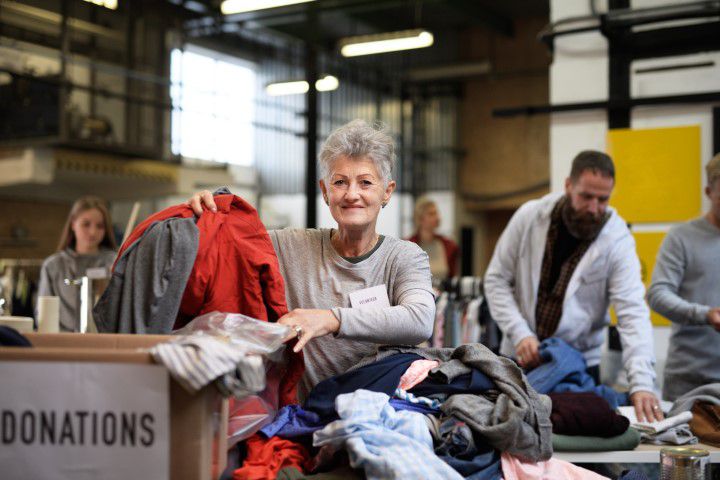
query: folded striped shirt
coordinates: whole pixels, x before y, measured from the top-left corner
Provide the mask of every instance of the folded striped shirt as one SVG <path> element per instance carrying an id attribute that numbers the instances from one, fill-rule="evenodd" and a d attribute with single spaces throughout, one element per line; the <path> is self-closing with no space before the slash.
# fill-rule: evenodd
<path id="1" fill-rule="evenodd" d="M 211 336 L 200 336 L 196 335 L 179 337 L 175 340 L 157 345 L 149 350 L 154 359 L 166 366 L 174 379 L 190 393 L 194 393 L 213 382 L 223 395 L 240 397 L 259 392 L 265 388 L 265 370 L 262 358 L 257 355 L 248 355 L 242 350 Z"/>

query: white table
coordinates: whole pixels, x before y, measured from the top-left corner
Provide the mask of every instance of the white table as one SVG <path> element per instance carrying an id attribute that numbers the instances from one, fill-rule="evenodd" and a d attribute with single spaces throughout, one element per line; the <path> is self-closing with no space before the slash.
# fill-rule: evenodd
<path id="1" fill-rule="evenodd" d="M 573 463 L 659 463 L 660 459 L 660 450 L 669 446 L 665 446 L 644 444 L 640 444 L 635 450 L 598 452 L 554 452 L 553 457 Z M 699 443 L 694 445 L 687 445 L 687 447 L 703 449 L 710 451 L 710 463 L 720 463 L 720 448 Z"/>

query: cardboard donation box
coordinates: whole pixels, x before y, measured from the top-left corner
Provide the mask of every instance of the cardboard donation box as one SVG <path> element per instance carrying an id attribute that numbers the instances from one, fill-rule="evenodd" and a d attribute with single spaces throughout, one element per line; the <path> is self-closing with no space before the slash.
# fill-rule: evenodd
<path id="1" fill-rule="evenodd" d="M 10 479 L 30 478 L 127 480 L 131 479 L 216 479 L 225 467 L 227 444 L 227 403 L 212 384 L 192 396 L 172 379 L 164 366 L 156 364 L 148 352 L 140 350 L 168 340 L 168 336 L 154 335 L 70 334 L 31 334 L 26 334 L 34 348 L 0 347 L 0 477 Z"/>

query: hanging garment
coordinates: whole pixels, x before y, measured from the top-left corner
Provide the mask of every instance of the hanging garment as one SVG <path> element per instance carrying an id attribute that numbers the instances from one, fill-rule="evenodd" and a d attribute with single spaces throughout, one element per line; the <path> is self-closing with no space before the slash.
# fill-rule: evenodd
<path id="1" fill-rule="evenodd" d="M 241 313 L 260 320 L 275 321 L 287 312 L 284 284 L 271 241 L 254 208 L 239 197 L 224 194 L 214 196 L 217 213 L 207 211 L 197 219 L 188 205 L 173 206 L 151 216 L 135 228 L 120 250 L 109 287 L 93 310 L 100 332 L 117 333 L 137 333 L 145 327 L 144 333 L 168 333 L 173 328 L 183 327 L 192 318 L 212 311 Z M 303 373 L 302 354 L 289 354 L 289 367 L 280 387 L 281 405 L 297 403 L 296 385 Z"/>
<path id="2" fill-rule="evenodd" d="M 361 389 L 384 393 L 389 396 L 395 391 L 402 376 L 413 362 L 422 358 L 418 354 L 400 354 L 388 357 L 382 360 L 331 378 L 326 379 L 315 386 L 308 395 L 303 409 L 317 413 L 324 420 L 331 420 L 337 418 L 335 407 L 336 398 L 341 394 L 348 393 Z"/>
<path id="3" fill-rule="evenodd" d="M 591 471 L 559 459 L 552 459 L 545 461 L 535 463 L 525 462 L 507 453 L 503 453 L 501 457 L 502 469 L 504 480 L 604 480 L 608 480 L 608 478 Z"/>
<path id="4" fill-rule="evenodd" d="M 431 345 L 436 348 L 441 348 L 444 343 L 444 327 L 446 312 L 449 301 L 449 294 L 446 292 L 442 292 L 437 301 L 434 327 L 431 341 Z"/>
<path id="5" fill-rule="evenodd" d="M 457 472 L 434 455 L 432 448 L 432 439 L 422 414 L 405 411 L 395 411 L 388 403 L 389 398 L 386 394 L 361 390 L 352 393 L 344 394 L 337 397 L 336 406 L 340 420 L 333 422 L 314 434 L 313 446 L 333 445 L 337 447 L 342 446 L 348 451 L 351 466 L 355 468 L 363 468 L 368 479 L 436 479 L 440 478 L 458 480 L 462 478 Z"/>
<path id="6" fill-rule="evenodd" d="M 262 391 L 265 387 L 265 368 L 261 357 L 256 355 L 248 355 L 236 348 L 213 337 L 197 336 L 177 337 L 175 340 L 158 344 L 151 348 L 150 352 L 156 361 L 165 365 L 174 379 L 190 393 L 195 393 L 208 384 L 214 381 L 219 390 L 226 396 L 242 397 Z"/>
<path id="7" fill-rule="evenodd" d="M 308 451 L 303 445 L 295 442 L 277 437 L 265 439 L 256 434 L 246 441 L 247 455 L 242 467 L 233 471 L 233 480 L 275 480 L 280 470 L 286 467 L 294 467 L 304 473 L 308 468 L 310 457 Z"/>
<path id="8" fill-rule="evenodd" d="M 294 438 L 309 435 L 324 427 L 329 422 L 323 422 L 316 413 L 304 410 L 298 405 L 289 405 L 282 408 L 277 414 L 273 422 L 260 429 L 260 432 L 267 437 L 277 436 L 283 438 Z"/>
<path id="9" fill-rule="evenodd" d="M 553 425 L 553 433 L 557 434 L 608 437 L 612 437 L 623 434 L 630 426 L 630 421 L 625 417 L 616 413 L 603 398 L 591 392 L 567 392 L 563 393 L 549 393 L 552 403 L 551 421 Z"/>
<path id="10" fill-rule="evenodd" d="M 553 449 L 556 451 L 590 451 L 594 452 L 624 450 L 634 450 L 640 443 L 640 433 L 630 426 L 626 432 L 615 437 L 606 438 L 586 436 L 574 436 L 554 434 L 552 436 Z"/>
<path id="11" fill-rule="evenodd" d="M 594 381 L 586 371 L 586 364 L 581 352 L 575 349 L 559 338 L 551 338 L 541 341 L 539 353 L 543 363 L 527 373 L 527 378 L 530 383 L 539 393 L 562 392 L 594 392 L 605 399 L 613 410 L 620 405 L 627 405 L 629 401 L 627 394 L 617 392 L 605 385 L 596 386 Z"/>

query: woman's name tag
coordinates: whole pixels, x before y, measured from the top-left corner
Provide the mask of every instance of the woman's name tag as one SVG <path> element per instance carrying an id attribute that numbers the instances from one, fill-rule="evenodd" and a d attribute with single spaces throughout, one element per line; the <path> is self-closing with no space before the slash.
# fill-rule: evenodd
<path id="1" fill-rule="evenodd" d="M 349 293 L 349 297 L 352 308 L 384 308 L 391 307 L 387 293 L 386 286 L 383 284 Z"/>

